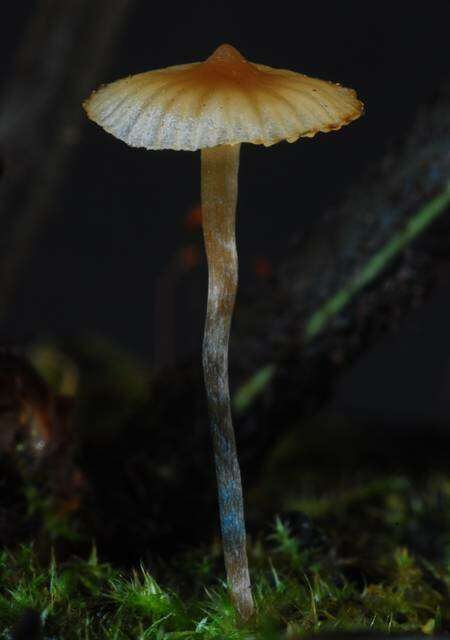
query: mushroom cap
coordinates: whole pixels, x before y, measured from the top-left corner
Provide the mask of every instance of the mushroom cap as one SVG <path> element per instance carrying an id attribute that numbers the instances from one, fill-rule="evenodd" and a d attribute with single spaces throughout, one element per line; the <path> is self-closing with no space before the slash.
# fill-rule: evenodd
<path id="1" fill-rule="evenodd" d="M 245 142 L 269 146 L 283 140 L 294 142 L 300 137 L 313 137 L 316 133 L 336 130 L 356 119 L 363 113 L 363 104 L 357 98 L 354 90 L 287 70 L 274 68 L 249 62 L 233 47 L 225 44 L 220 46 L 205 62 L 186 64 L 137 74 L 100 87 L 83 105 L 89 117 L 107 131 L 131 146 L 152 149 L 194 150 L 221 145 L 232 145 Z"/>

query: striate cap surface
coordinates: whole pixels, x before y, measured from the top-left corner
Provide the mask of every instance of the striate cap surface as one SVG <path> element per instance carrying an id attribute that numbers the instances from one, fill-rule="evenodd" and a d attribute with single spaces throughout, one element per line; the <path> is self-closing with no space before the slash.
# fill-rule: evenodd
<path id="1" fill-rule="evenodd" d="M 362 115 L 364 106 L 357 98 L 354 90 L 287 70 L 277 69 L 247 61 L 233 46 L 224 43 L 205 62 L 180 65 L 133 75 L 104 86 L 94 92 L 83 105 L 90 119 L 130 146 L 151 149 L 193 150 L 227 144 L 231 145 L 245 142 L 269 146 L 283 140 L 293 142 L 302 137 L 313 137 L 316 133 L 339 129 Z"/>

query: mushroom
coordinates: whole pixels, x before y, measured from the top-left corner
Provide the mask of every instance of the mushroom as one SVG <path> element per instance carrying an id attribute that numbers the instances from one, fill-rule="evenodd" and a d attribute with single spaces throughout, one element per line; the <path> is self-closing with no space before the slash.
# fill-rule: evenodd
<path id="1" fill-rule="evenodd" d="M 207 310 L 203 346 L 203 368 L 211 425 L 218 489 L 221 529 L 227 578 L 233 602 L 241 619 L 250 619 L 254 609 L 248 567 L 241 479 L 231 415 L 228 376 L 228 342 L 237 286 L 238 272 L 235 233 L 235 215 L 237 199 L 240 144 L 244 142 L 269 146 L 283 140 L 293 142 L 302 137 L 313 137 L 316 133 L 339 129 L 361 115 L 364 110 L 354 91 L 330 82 L 311 78 L 301 74 L 249 62 L 231 45 L 223 44 L 204 62 L 180 65 L 130 76 L 100 88 L 83 104 L 88 116 L 107 131 L 131 146 L 149 149 L 201 150 L 201 188 L 204 236 L 209 272 Z"/>

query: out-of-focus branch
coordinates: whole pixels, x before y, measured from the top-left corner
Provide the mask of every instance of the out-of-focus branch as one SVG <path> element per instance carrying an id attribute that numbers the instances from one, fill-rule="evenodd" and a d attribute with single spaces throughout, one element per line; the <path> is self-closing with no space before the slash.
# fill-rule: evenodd
<path id="1" fill-rule="evenodd" d="M 127 17 L 136 0 L 38 0 L 18 50 L 11 74 L 4 87 L 0 103 L 0 160 L 3 170 L 0 182 L 0 229 L 2 238 L 0 248 L 0 320 L 5 318 L 22 270 L 30 254 L 36 237 L 56 208 L 58 193 L 69 168 L 71 157 L 78 141 L 82 117 L 81 102 L 100 79 L 117 39 L 127 22 Z"/>
<path id="2" fill-rule="evenodd" d="M 431 104 L 421 109 L 403 144 L 393 149 L 365 181 L 351 191 L 339 207 L 327 213 L 307 235 L 293 244 L 280 268 L 272 288 L 258 293 L 260 297 L 245 308 L 237 309 L 236 338 L 232 343 L 236 368 L 247 382 L 235 396 L 235 409 L 243 411 L 252 399 L 264 391 L 276 376 L 278 359 L 297 362 L 296 369 L 300 377 L 290 376 L 297 399 L 314 396 L 314 382 L 319 374 L 322 396 L 338 369 L 351 362 L 355 355 L 371 346 L 379 336 L 396 328 L 411 308 L 422 304 L 439 279 L 447 255 L 447 267 L 450 271 L 450 243 L 448 224 L 450 164 L 450 85 L 446 85 Z M 303 366 L 306 379 L 301 382 Z M 301 388 L 308 385 L 308 394 Z M 283 381 L 289 388 L 289 378 Z"/>
<path id="3" fill-rule="evenodd" d="M 427 228 L 433 222 L 447 210 L 450 204 L 450 180 L 446 186 L 445 190 L 437 195 L 423 206 L 406 224 L 404 228 L 395 233 L 392 238 L 373 255 L 367 261 L 334 295 L 327 300 L 306 320 L 303 333 L 303 347 L 311 342 L 335 320 L 355 299 L 361 292 L 380 276 L 411 242 L 420 236 Z M 276 373 L 277 367 L 272 363 L 257 371 L 237 392 L 234 399 L 234 407 L 237 412 L 243 411 L 259 393 L 263 392 Z"/>

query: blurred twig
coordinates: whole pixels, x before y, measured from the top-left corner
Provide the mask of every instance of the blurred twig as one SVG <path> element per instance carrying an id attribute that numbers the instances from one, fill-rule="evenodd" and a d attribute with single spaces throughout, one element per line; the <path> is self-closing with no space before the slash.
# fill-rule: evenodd
<path id="1" fill-rule="evenodd" d="M 70 160 L 78 141 L 82 115 L 80 104 L 100 78 L 135 0 L 38 0 L 17 52 L 10 77 L 4 85 L 0 105 L 0 160 L 4 171 L 0 183 L 0 225 L 2 241 L 0 248 L 0 321 L 5 318 L 23 268 L 31 253 L 35 239 L 57 207 L 57 197 L 70 165 Z"/>

